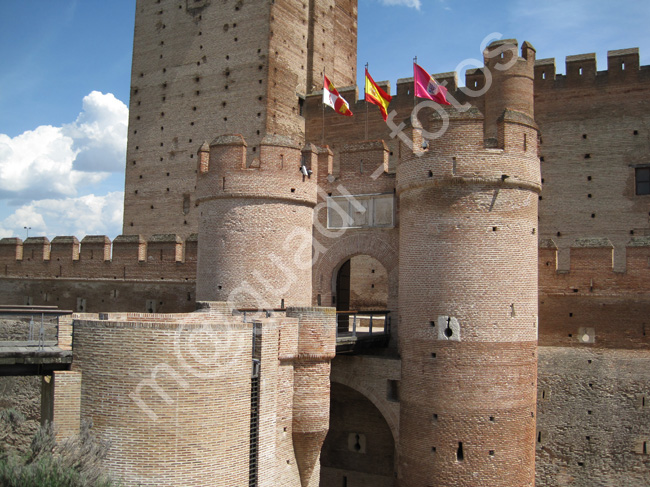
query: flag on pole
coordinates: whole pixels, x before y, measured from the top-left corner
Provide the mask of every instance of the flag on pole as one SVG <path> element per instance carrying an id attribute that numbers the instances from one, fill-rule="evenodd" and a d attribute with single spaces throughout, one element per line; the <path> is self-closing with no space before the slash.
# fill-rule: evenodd
<path id="1" fill-rule="evenodd" d="M 387 109 L 392 97 L 374 82 L 367 69 L 365 71 L 365 100 L 378 106 L 385 122 L 387 119 Z"/>
<path id="2" fill-rule="evenodd" d="M 435 79 L 421 67 L 418 64 L 414 63 L 414 74 L 415 96 L 422 98 L 427 98 L 440 104 L 445 105 L 451 105 L 446 99 L 447 88 L 437 83 Z"/>
<path id="3" fill-rule="evenodd" d="M 347 116 L 351 116 L 353 115 L 349 108 L 348 102 L 341 96 L 333 85 L 325 75 L 324 77 L 323 100 L 323 104 L 331 107 L 338 113 Z"/>

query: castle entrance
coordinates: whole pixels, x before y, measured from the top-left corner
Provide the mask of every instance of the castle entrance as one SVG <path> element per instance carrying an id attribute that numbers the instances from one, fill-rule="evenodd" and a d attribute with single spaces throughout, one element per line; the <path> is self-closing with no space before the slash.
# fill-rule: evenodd
<path id="1" fill-rule="evenodd" d="M 375 487 L 392 487 L 394 483 L 394 472 L 395 446 L 392 433 L 382 414 L 369 399 L 354 389 L 336 382 L 332 382 L 330 397 L 330 428 L 321 452 L 321 476 L 320 483 L 322 487 L 363 485 L 371 485 Z"/>
<path id="2" fill-rule="evenodd" d="M 370 331 L 371 323 L 375 331 L 384 330 L 388 316 L 388 274 L 386 268 L 376 259 L 368 255 L 356 255 L 345 261 L 339 268 L 336 275 L 335 290 L 335 304 L 337 313 L 338 331 L 342 333 L 357 331 L 362 333 Z"/>

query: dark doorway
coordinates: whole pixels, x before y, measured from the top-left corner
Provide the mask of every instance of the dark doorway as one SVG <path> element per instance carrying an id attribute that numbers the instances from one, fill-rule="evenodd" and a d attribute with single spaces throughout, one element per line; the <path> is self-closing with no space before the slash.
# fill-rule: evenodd
<path id="1" fill-rule="evenodd" d="M 320 486 L 327 487 L 348 486 L 360 485 L 378 487 L 393 487 L 395 483 L 394 471 L 395 447 L 394 441 L 390 428 L 381 413 L 367 397 L 347 386 L 335 382 L 331 384 L 330 403 L 330 427 L 321 451 L 321 469 Z"/>
<path id="2" fill-rule="evenodd" d="M 348 260 L 342 264 L 337 274 L 336 285 L 336 311 L 350 311 L 350 291 L 351 261 Z M 345 314 L 339 314 L 337 318 L 338 325 L 338 329 L 347 331 L 348 329 L 349 316 Z"/>

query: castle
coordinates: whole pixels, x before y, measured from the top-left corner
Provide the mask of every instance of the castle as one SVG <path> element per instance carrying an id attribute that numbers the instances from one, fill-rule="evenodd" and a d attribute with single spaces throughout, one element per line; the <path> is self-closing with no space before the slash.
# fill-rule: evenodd
<path id="1" fill-rule="evenodd" d="M 367 112 L 356 86 L 356 0 L 246 2 L 242 0 L 137 0 L 123 231 L 113 242 L 103 236 L 9 239 L 0 240 L 0 301 L 7 304 L 52 305 L 75 310 L 72 368 L 48 373 L 44 416 L 74 432 L 80 418 L 92 418 L 97 432 L 113 444 L 106 467 L 128 485 L 291 486 L 642 486 L 650 484 L 649 324 L 650 214 L 650 68 L 640 66 L 636 48 L 608 52 L 607 71 L 597 71 L 595 55 L 568 56 L 565 76 L 555 73 L 555 59 L 540 59 L 529 42 L 497 41 L 486 48 L 484 68 L 468 71 L 462 88 L 453 72 L 436 75 L 456 102 L 444 109 L 414 103 L 412 79 L 398 80 L 388 125 L 373 106 Z M 353 315 L 380 311 L 389 334 L 386 340 L 348 349 L 337 346 Z M 323 110 L 320 85 L 325 69 L 357 116 L 349 118 Z"/>

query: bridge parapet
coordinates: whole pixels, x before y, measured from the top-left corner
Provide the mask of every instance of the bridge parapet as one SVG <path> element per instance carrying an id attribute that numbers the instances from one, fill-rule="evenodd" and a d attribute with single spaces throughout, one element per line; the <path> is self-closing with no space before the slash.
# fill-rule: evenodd
<path id="1" fill-rule="evenodd" d="M 0 375 L 47 375 L 56 370 L 68 370 L 72 361 L 72 311 L 61 310 L 53 306 L 32 307 L 34 306 L 0 306 Z"/>

